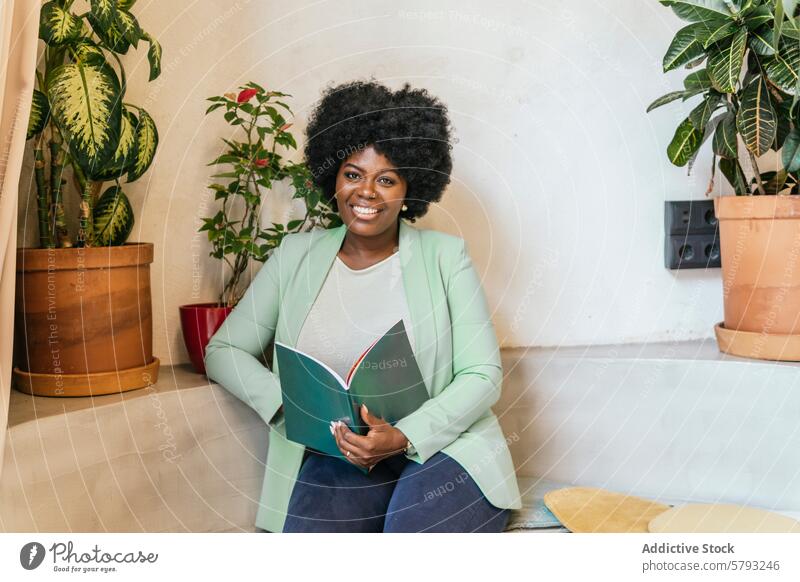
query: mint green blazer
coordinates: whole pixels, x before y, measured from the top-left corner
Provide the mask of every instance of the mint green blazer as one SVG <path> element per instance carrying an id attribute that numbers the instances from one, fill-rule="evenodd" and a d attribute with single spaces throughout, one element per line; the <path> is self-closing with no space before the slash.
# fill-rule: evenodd
<path id="1" fill-rule="evenodd" d="M 418 229 L 401 218 L 399 226 L 399 251 L 404 287 L 415 339 L 415 354 L 431 399 L 396 425 L 412 443 L 416 452 L 408 458 L 421 464 L 441 450 L 462 465 L 492 504 L 503 509 L 522 507 L 514 468 L 503 431 L 490 407 L 499 399 L 503 375 L 498 343 L 480 279 L 473 266 L 464 239 L 433 230 Z M 244 295 L 209 342 L 205 352 L 206 375 L 254 409 L 271 428 L 264 481 L 255 525 L 274 532 L 282 531 L 290 496 L 303 458 L 304 446 L 286 439 L 279 379 L 280 373 L 273 347 L 272 371 L 258 360 L 272 339 L 293 346 L 344 240 L 346 226 L 287 234 L 255 277 Z"/>

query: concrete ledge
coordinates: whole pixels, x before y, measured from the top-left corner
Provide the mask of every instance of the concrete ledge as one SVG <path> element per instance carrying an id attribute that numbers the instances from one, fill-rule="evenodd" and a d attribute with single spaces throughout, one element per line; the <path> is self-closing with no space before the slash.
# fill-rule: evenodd
<path id="1" fill-rule="evenodd" d="M 599 487 L 665 501 L 731 502 L 789 512 L 800 512 L 800 365 L 754 361 L 723 356 L 710 341 L 666 344 L 503 350 L 504 392 L 495 408 L 508 438 L 524 491 L 525 477 L 540 476 L 553 481 Z M 8 436 L 0 488 L 0 531 L 194 531 L 253 531 L 267 445 L 267 430 L 254 411 L 186 365 L 163 367 L 156 386 L 120 395 L 72 399 L 35 398 L 12 390 Z"/>

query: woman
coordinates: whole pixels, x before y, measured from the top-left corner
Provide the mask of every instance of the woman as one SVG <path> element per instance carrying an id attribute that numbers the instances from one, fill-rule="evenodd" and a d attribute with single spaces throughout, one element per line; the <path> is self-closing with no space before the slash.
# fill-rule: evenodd
<path id="1" fill-rule="evenodd" d="M 514 469 L 505 439 L 491 407 L 499 397 L 502 373 L 498 344 L 481 284 L 461 238 L 409 225 L 440 198 L 451 177 L 450 126 L 445 105 L 424 91 L 406 86 L 395 92 L 374 82 L 352 82 L 326 90 L 307 127 L 306 158 L 315 180 L 344 223 L 337 228 L 286 235 L 206 348 L 207 375 L 254 408 L 271 427 L 266 471 L 256 525 L 268 531 L 304 532 L 321 531 L 382 532 L 420 531 L 503 531 L 511 508 L 521 507 Z M 272 338 L 318 357 L 343 376 L 361 352 L 402 317 L 431 399 L 416 411 L 391 426 L 362 407 L 361 416 L 371 430 L 363 437 L 338 424 L 331 427 L 332 436 L 347 460 L 323 455 L 285 439 L 277 357 L 270 372 L 257 359 Z"/>

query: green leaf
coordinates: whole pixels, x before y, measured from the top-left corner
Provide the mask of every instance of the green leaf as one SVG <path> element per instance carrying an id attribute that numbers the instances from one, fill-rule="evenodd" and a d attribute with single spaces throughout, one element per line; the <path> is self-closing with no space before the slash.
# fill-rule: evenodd
<path id="1" fill-rule="evenodd" d="M 699 25 L 693 24 L 680 29 L 676 34 L 667 51 L 663 59 L 663 71 L 666 72 L 681 66 L 704 54 L 703 46 L 696 37 L 696 33 Z"/>
<path id="2" fill-rule="evenodd" d="M 712 143 L 712 148 L 715 154 L 723 158 L 728 158 L 733 159 L 737 158 L 738 149 L 735 116 L 731 111 L 722 118 L 715 131 Z"/>
<path id="3" fill-rule="evenodd" d="M 750 33 L 749 44 L 752 50 L 762 56 L 769 56 L 774 55 L 777 49 L 773 39 L 773 32 L 771 28 L 767 26 L 764 26 Z"/>
<path id="4" fill-rule="evenodd" d="M 771 103 L 769 90 L 763 78 L 759 77 L 749 84 L 742 93 L 739 110 L 737 114 L 737 128 L 747 149 L 756 156 L 760 156 L 770 148 L 775 138 L 776 126 L 776 115 Z"/>
<path id="5" fill-rule="evenodd" d="M 704 91 L 712 87 L 711 81 L 707 69 L 701 69 L 689 74 L 684 80 L 684 86 L 687 91 Z"/>
<path id="6" fill-rule="evenodd" d="M 729 20 L 714 20 L 698 23 L 696 24 L 697 30 L 696 34 L 699 42 L 706 48 L 713 44 L 725 39 L 731 36 L 739 30 L 740 26 L 737 22 Z"/>
<path id="7" fill-rule="evenodd" d="M 770 194 L 774 195 L 779 193 L 786 188 L 786 182 L 789 174 L 786 170 L 782 169 L 776 172 L 775 171 L 767 172 L 761 174 L 762 183 L 766 194 Z"/>
<path id="8" fill-rule="evenodd" d="M 158 41 L 148 34 L 145 34 L 143 38 L 147 40 L 149 44 L 148 54 L 148 58 L 150 69 L 149 81 L 152 81 L 158 77 L 161 73 L 162 47 Z"/>
<path id="9" fill-rule="evenodd" d="M 672 102 L 684 96 L 686 92 L 684 91 L 675 91 L 662 96 L 653 101 L 647 108 L 646 112 L 650 112 L 655 109 L 659 107 Z"/>
<path id="10" fill-rule="evenodd" d="M 136 180 L 144 174 L 150 166 L 154 158 L 158 143 L 158 132 L 154 121 L 150 115 L 143 109 L 139 108 L 139 122 L 137 126 L 134 140 L 133 159 L 132 165 L 127 177 L 127 182 L 131 182 Z"/>
<path id="11" fill-rule="evenodd" d="M 733 16 L 724 0 L 660 0 L 662 5 L 671 7 L 677 16 L 685 20 L 692 22 L 699 22 L 713 19 L 726 18 L 732 20 Z"/>
<path id="12" fill-rule="evenodd" d="M 706 125 L 710 119 L 713 112 L 717 110 L 721 106 L 723 102 L 722 96 L 717 93 L 711 93 L 698 105 L 689 113 L 689 118 L 693 126 L 698 130 L 703 131 Z"/>
<path id="13" fill-rule="evenodd" d="M 791 124 L 791 117 L 792 101 L 790 96 L 786 96 L 783 101 L 773 104 L 777 118 L 776 137 L 772 147 L 776 152 L 782 147 L 786 138 L 792 129 Z"/>
<path id="14" fill-rule="evenodd" d="M 47 80 L 47 94 L 53 118 L 67 141 L 71 156 L 89 177 L 95 174 L 113 155 L 117 148 L 122 114 L 120 84 L 115 72 L 106 62 L 97 57 L 90 57 L 85 60 L 61 65 L 52 70 Z"/>
<path id="15" fill-rule="evenodd" d="M 679 126 L 673 138 L 667 149 L 667 154 L 670 161 L 677 166 L 684 166 L 694 154 L 699 147 L 702 136 L 702 130 L 698 131 L 687 117 Z"/>
<path id="16" fill-rule="evenodd" d="M 136 2 L 136 0 L 117 0 L 116 4 L 118 8 L 129 11 L 133 6 Z"/>
<path id="17" fill-rule="evenodd" d="M 764 61 L 764 68 L 769 79 L 771 81 L 780 88 L 790 94 L 795 94 L 798 81 L 800 77 L 800 47 L 797 42 L 781 43 L 780 52 L 774 56 Z"/>
<path id="18" fill-rule="evenodd" d="M 739 78 L 741 70 L 746 47 L 747 33 L 746 29 L 740 29 L 729 44 L 723 48 L 713 52 L 709 57 L 707 68 L 714 88 L 723 93 L 733 93 Z"/>
<path id="19" fill-rule="evenodd" d="M 112 186 L 105 191 L 99 199 L 94 208 L 93 215 L 95 235 L 93 242 L 95 246 L 118 246 L 124 244 L 131 232 L 134 224 L 134 212 L 128 199 L 120 187 Z"/>
<path id="20" fill-rule="evenodd" d="M 44 4 L 41 9 L 39 32 L 39 37 L 48 44 L 57 45 L 63 44 L 78 39 L 81 35 L 83 27 L 83 23 L 82 19 L 72 14 L 61 6 L 55 0 Z"/>
<path id="21" fill-rule="evenodd" d="M 781 152 L 781 157 L 784 168 L 789 172 L 797 172 L 800 168 L 800 129 L 796 128 L 792 129 L 786 139 Z"/>
<path id="22" fill-rule="evenodd" d="M 719 161 L 719 168 L 728 181 L 733 187 L 736 195 L 743 195 L 749 193 L 746 178 L 739 163 L 738 159 L 721 158 Z"/>
<path id="23" fill-rule="evenodd" d="M 759 28 L 766 23 L 772 23 L 774 19 L 771 9 L 767 6 L 759 6 L 752 11 L 745 19 L 745 24 L 749 30 L 753 31 Z"/>
<path id="24" fill-rule="evenodd" d="M 27 131 L 26 141 L 37 135 L 44 129 L 50 114 L 49 104 L 45 94 L 34 88 L 32 98 L 32 102 Z"/>
<path id="25" fill-rule="evenodd" d="M 782 37 L 786 38 L 790 38 L 796 40 L 800 40 L 800 22 L 798 22 L 798 19 L 792 18 L 786 18 L 783 24 L 782 31 Z"/>

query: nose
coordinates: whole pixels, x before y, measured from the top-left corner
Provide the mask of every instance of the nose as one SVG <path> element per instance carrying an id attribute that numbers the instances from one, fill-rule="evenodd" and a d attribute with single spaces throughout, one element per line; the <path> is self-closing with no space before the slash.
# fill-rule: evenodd
<path id="1" fill-rule="evenodd" d="M 374 197 L 374 189 L 371 180 L 364 180 L 363 184 L 359 187 L 359 193 L 360 197 L 369 199 Z"/>

